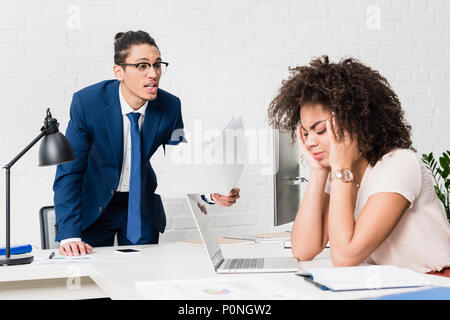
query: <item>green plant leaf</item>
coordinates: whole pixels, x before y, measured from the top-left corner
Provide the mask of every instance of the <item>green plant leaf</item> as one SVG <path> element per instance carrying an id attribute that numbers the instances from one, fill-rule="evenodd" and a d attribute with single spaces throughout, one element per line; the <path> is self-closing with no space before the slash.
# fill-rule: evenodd
<path id="1" fill-rule="evenodd" d="M 439 188 L 440 187 L 435 186 L 435 190 L 437 194 L 437 195 L 441 200 L 445 200 L 445 196 Z"/>
<path id="2" fill-rule="evenodd" d="M 444 180 L 446 180 L 449 175 L 450 171 L 450 169 L 447 168 L 443 170 L 442 174 L 441 174 Z"/>
<path id="3" fill-rule="evenodd" d="M 438 197 L 442 203 L 445 203 L 445 196 L 443 194 L 439 194 L 441 195 L 438 195 Z"/>
<path id="4" fill-rule="evenodd" d="M 439 160 L 439 162 L 442 168 L 444 169 L 449 168 L 449 161 L 444 157 L 440 157 Z"/>
<path id="5" fill-rule="evenodd" d="M 433 174 L 436 170 L 436 166 L 437 164 L 435 160 L 433 159 L 432 159 L 431 163 L 431 167 Z"/>
<path id="6" fill-rule="evenodd" d="M 432 152 L 431 151 L 428 155 L 424 154 L 422 156 L 422 161 L 430 172 L 434 180 L 434 188 L 437 196 L 439 200 L 443 203 L 448 218 L 450 221 L 450 210 L 448 202 L 450 197 L 450 191 L 449 193 L 450 183 L 450 179 L 447 179 L 450 174 L 450 151 L 446 150 L 441 157 L 440 156 L 437 162 Z M 441 181 L 442 178 L 443 184 Z"/>
<path id="7" fill-rule="evenodd" d="M 442 156 L 447 162 L 448 163 L 450 163 L 450 159 L 449 154 L 448 156 L 446 152 L 444 152 Z"/>
<path id="8" fill-rule="evenodd" d="M 445 157 L 449 162 L 450 160 L 450 151 L 446 151 L 448 152 L 443 152 L 443 157 Z"/>
<path id="9" fill-rule="evenodd" d="M 427 164 L 428 162 L 428 156 L 426 154 L 422 154 L 422 161 L 426 162 Z"/>

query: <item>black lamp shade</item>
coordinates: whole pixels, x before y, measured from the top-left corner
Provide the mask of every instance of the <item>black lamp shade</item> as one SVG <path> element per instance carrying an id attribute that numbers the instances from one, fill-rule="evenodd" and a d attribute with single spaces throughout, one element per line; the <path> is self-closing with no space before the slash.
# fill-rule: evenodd
<path id="1" fill-rule="evenodd" d="M 39 150 L 39 166 L 49 166 L 63 163 L 72 161 L 76 159 L 73 149 L 71 145 L 65 136 L 58 131 L 44 136 L 41 142 Z"/>

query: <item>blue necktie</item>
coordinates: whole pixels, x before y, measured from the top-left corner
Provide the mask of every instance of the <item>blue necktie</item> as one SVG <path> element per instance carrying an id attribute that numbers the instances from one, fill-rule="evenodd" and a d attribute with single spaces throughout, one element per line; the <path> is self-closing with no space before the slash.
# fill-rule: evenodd
<path id="1" fill-rule="evenodd" d="M 141 113 L 128 113 L 127 116 L 130 120 L 131 144 L 131 165 L 129 191 L 128 211 L 127 234 L 127 238 L 135 245 L 141 236 L 141 137 L 138 122 Z"/>

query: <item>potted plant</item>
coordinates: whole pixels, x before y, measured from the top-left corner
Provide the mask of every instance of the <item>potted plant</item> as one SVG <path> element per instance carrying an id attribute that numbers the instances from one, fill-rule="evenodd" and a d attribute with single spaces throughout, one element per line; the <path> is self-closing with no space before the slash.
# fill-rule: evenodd
<path id="1" fill-rule="evenodd" d="M 450 151 L 446 150 L 439 159 L 439 162 L 437 162 L 432 152 L 428 154 L 422 154 L 422 160 L 431 173 L 434 180 L 434 185 L 437 196 L 443 204 L 446 212 L 447 218 L 450 222 L 450 181 L 449 177 L 450 173 Z"/>

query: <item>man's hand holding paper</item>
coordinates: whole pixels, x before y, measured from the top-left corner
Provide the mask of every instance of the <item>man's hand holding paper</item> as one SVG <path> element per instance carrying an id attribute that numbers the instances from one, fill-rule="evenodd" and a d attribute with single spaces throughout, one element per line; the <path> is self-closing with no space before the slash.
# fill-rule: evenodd
<path id="1" fill-rule="evenodd" d="M 241 198 L 240 197 L 240 190 L 237 186 L 231 190 L 231 192 L 227 195 L 229 196 L 220 195 L 222 194 L 215 193 L 211 195 L 213 201 L 220 206 L 225 207 L 229 207 L 236 203 L 237 199 Z"/>

